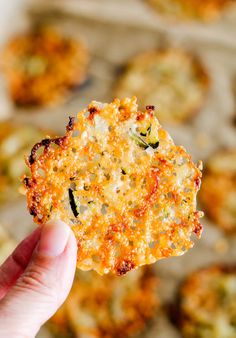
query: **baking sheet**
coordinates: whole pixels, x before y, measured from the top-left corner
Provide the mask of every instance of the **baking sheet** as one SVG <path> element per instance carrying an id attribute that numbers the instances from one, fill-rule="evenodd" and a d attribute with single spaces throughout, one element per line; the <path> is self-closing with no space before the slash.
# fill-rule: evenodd
<path id="1" fill-rule="evenodd" d="M 17 109 L 13 110 L 14 118 L 18 121 L 25 121 L 54 130 L 59 134 L 63 132 L 69 114 L 75 115 L 77 111 L 83 108 L 92 100 L 110 101 L 113 97 L 113 90 L 117 75 L 120 71 L 120 67 L 136 54 L 143 51 L 165 45 L 178 46 L 186 48 L 199 55 L 209 72 L 212 82 L 209 94 L 203 108 L 191 123 L 176 127 L 166 126 L 177 144 L 184 145 L 196 161 L 200 159 L 205 160 L 210 154 L 223 147 L 236 147 L 236 132 L 231 122 L 235 109 L 235 102 L 233 94 L 232 81 L 236 74 L 236 42 L 234 36 L 236 32 L 236 23 L 231 33 L 227 34 L 228 26 L 220 22 L 206 27 L 198 24 L 190 25 L 191 29 L 184 30 L 185 25 L 178 25 L 175 32 L 174 27 L 166 29 L 165 24 L 161 23 L 153 24 L 154 13 L 138 1 L 97 1 L 100 5 L 99 15 L 95 15 L 97 7 L 89 7 L 89 3 L 96 2 L 90 0 L 77 2 L 69 0 L 66 1 L 50 1 L 50 6 L 57 4 L 57 10 L 43 7 L 43 0 L 38 8 L 34 7 L 25 21 L 25 28 L 31 22 L 40 22 L 49 23 L 59 30 L 76 37 L 82 37 L 86 42 L 91 54 L 91 61 L 89 69 L 89 81 L 80 91 L 73 93 L 63 105 L 31 111 L 25 111 Z M 173 301 L 178 285 L 187 274 L 196 269 L 214 262 L 235 262 L 236 256 L 236 237 L 227 238 L 204 217 L 203 222 L 205 228 L 202 239 L 196 243 L 195 247 L 182 257 L 164 260 L 155 264 L 154 268 L 161 280 L 160 289 L 160 294 L 163 304 L 167 304 Z M 23 197 L 15 203 L 10 203 L 0 207 L 0 220 L 19 241 L 33 226 L 32 221 L 26 210 L 26 203 Z M 142 337 L 159 338 L 176 338 L 180 337 L 178 330 L 171 324 L 164 311 L 159 314 L 150 328 Z M 117 14 L 115 18 L 111 18 L 111 14 L 117 7 Z M 42 333 L 40 337 L 47 337 L 47 333 Z M 121 10 L 126 16 L 119 15 Z M 7 104 L 12 105 L 8 97 Z M 118 5 L 120 9 L 118 14 Z"/>

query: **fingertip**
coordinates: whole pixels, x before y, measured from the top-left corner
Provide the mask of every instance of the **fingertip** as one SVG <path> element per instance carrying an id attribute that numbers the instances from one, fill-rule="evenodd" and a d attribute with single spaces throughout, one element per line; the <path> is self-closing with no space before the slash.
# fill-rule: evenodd
<path id="1" fill-rule="evenodd" d="M 72 234 L 72 232 L 70 228 L 67 224 L 62 221 L 58 220 L 54 220 L 49 222 L 42 227 L 41 235 L 38 246 L 37 250 L 40 255 L 46 257 L 56 257 L 61 255 L 65 249 L 69 240 L 69 239 Z"/>

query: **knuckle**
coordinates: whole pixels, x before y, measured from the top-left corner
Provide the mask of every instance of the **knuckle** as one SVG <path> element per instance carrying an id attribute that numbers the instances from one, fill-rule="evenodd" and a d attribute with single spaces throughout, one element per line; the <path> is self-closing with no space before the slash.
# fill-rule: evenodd
<path id="1" fill-rule="evenodd" d="M 45 296 L 53 301 L 57 300 L 57 294 L 49 275 L 50 275 L 47 270 L 42 268 L 42 267 L 32 265 L 22 276 L 21 276 L 16 286 L 19 289 L 26 291 L 31 291 L 37 294 L 39 294 Z"/>

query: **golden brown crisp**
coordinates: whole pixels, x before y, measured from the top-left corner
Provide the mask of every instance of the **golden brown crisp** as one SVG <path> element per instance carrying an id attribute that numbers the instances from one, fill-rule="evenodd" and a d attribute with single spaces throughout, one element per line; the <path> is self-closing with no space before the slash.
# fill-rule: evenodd
<path id="1" fill-rule="evenodd" d="M 56 31 L 48 28 L 37 28 L 28 33 L 20 35 L 12 39 L 6 46 L 2 58 L 3 70 L 7 79 L 11 96 L 16 105 L 23 106 L 38 106 L 45 105 L 60 100 L 66 95 L 68 91 L 82 84 L 86 77 L 88 61 L 88 53 L 84 44 L 71 38 L 59 35 Z"/>
<path id="2" fill-rule="evenodd" d="M 181 255 L 193 246 L 191 236 L 194 231 L 199 238 L 203 229 L 199 221 L 202 213 L 196 210 L 196 195 L 200 185 L 201 172 L 194 164 L 184 148 L 176 145 L 166 131 L 162 128 L 154 114 L 154 106 L 148 106 L 145 111 L 140 112 L 135 98 L 115 99 L 111 104 L 104 104 L 94 101 L 85 109 L 77 114 L 77 119 L 70 118 L 65 136 L 52 139 L 44 139 L 33 147 L 27 163 L 31 171 L 31 177 L 24 177 L 29 211 L 36 223 L 43 224 L 52 218 L 58 218 L 68 223 L 74 231 L 78 244 L 78 268 L 85 270 L 93 269 L 102 274 L 110 271 L 118 275 L 122 275 L 139 266 L 152 263 L 162 258 Z"/>
<path id="3" fill-rule="evenodd" d="M 146 268 L 133 271 L 125 276 L 119 277 L 112 275 L 100 276 L 94 272 L 79 272 L 72 289 L 71 293 L 63 306 L 49 322 L 48 327 L 55 337 L 58 337 L 59 331 L 63 337 L 110 338 L 121 338 L 132 337 L 145 329 L 151 319 L 153 319 L 157 313 L 159 308 L 159 303 L 157 291 L 158 281 L 151 270 Z"/>
<path id="4" fill-rule="evenodd" d="M 202 269 L 189 276 L 183 284 L 180 291 L 180 326 L 184 338 L 236 338 L 236 268 L 228 266 L 210 266 L 212 267 Z"/>
<path id="5" fill-rule="evenodd" d="M 236 151 L 235 149 L 227 151 L 221 151 L 215 154 L 209 159 L 203 181 L 200 195 L 200 199 L 204 210 L 211 220 L 217 224 L 220 228 L 229 233 L 236 233 Z"/>
<path id="6" fill-rule="evenodd" d="M 228 6 L 234 2 L 231 0 L 203 0 L 205 1 L 197 0 L 164 0 L 166 1 L 160 0 L 147 0 L 159 13 L 171 18 L 187 20 L 192 20 L 209 21 L 217 19 L 221 15 L 222 11 L 226 9 Z"/>
<path id="7" fill-rule="evenodd" d="M 193 118 L 202 106 L 209 88 L 209 84 L 210 80 L 206 71 L 200 60 L 190 53 L 184 50 L 171 48 L 147 52 L 143 54 L 139 55 L 129 62 L 125 70 L 121 75 L 116 86 L 115 93 L 116 97 L 134 96 L 139 97 L 143 109 L 151 102 L 156 105 L 157 111 L 157 116 L 161 123 L 169 123 L 171 124 L 182 123 Z"/>
<path id="8" fill-rule="evenodd" d="M 44 137 L 45 133 L 37 128 L 31 125 L 25 124 L 18 124 L 14 122 L 9 120 L 10 121 L 0 122 L 0 203 L 11 200 L 15 199 L 19 194 L 18 190 L 20 187 L 20 182 L 19 177 L 25 173 L 29 173 L 29 169 L 25 167 L 24 157 L 30 150 L 32 142 L 36 142 L 40 138 Z"/>

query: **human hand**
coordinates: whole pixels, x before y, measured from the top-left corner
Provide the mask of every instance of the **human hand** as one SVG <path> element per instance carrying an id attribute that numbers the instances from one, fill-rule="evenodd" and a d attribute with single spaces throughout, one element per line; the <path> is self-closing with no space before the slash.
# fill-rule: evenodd
<path id="1" fill-rule="evenodd" d="M 76 241 L 72 231 L 66 224 L 60 221 L 55 221 L 47 224 L 43 227 L 37 229 L 17 246 L 17 247 L 0 268 L 0 337 L 15 338 L 34 338 L 41 326 L 54 314 L 64 301 L 68 294 L 72 284 L 76 266 L 77 248 Z"/>

